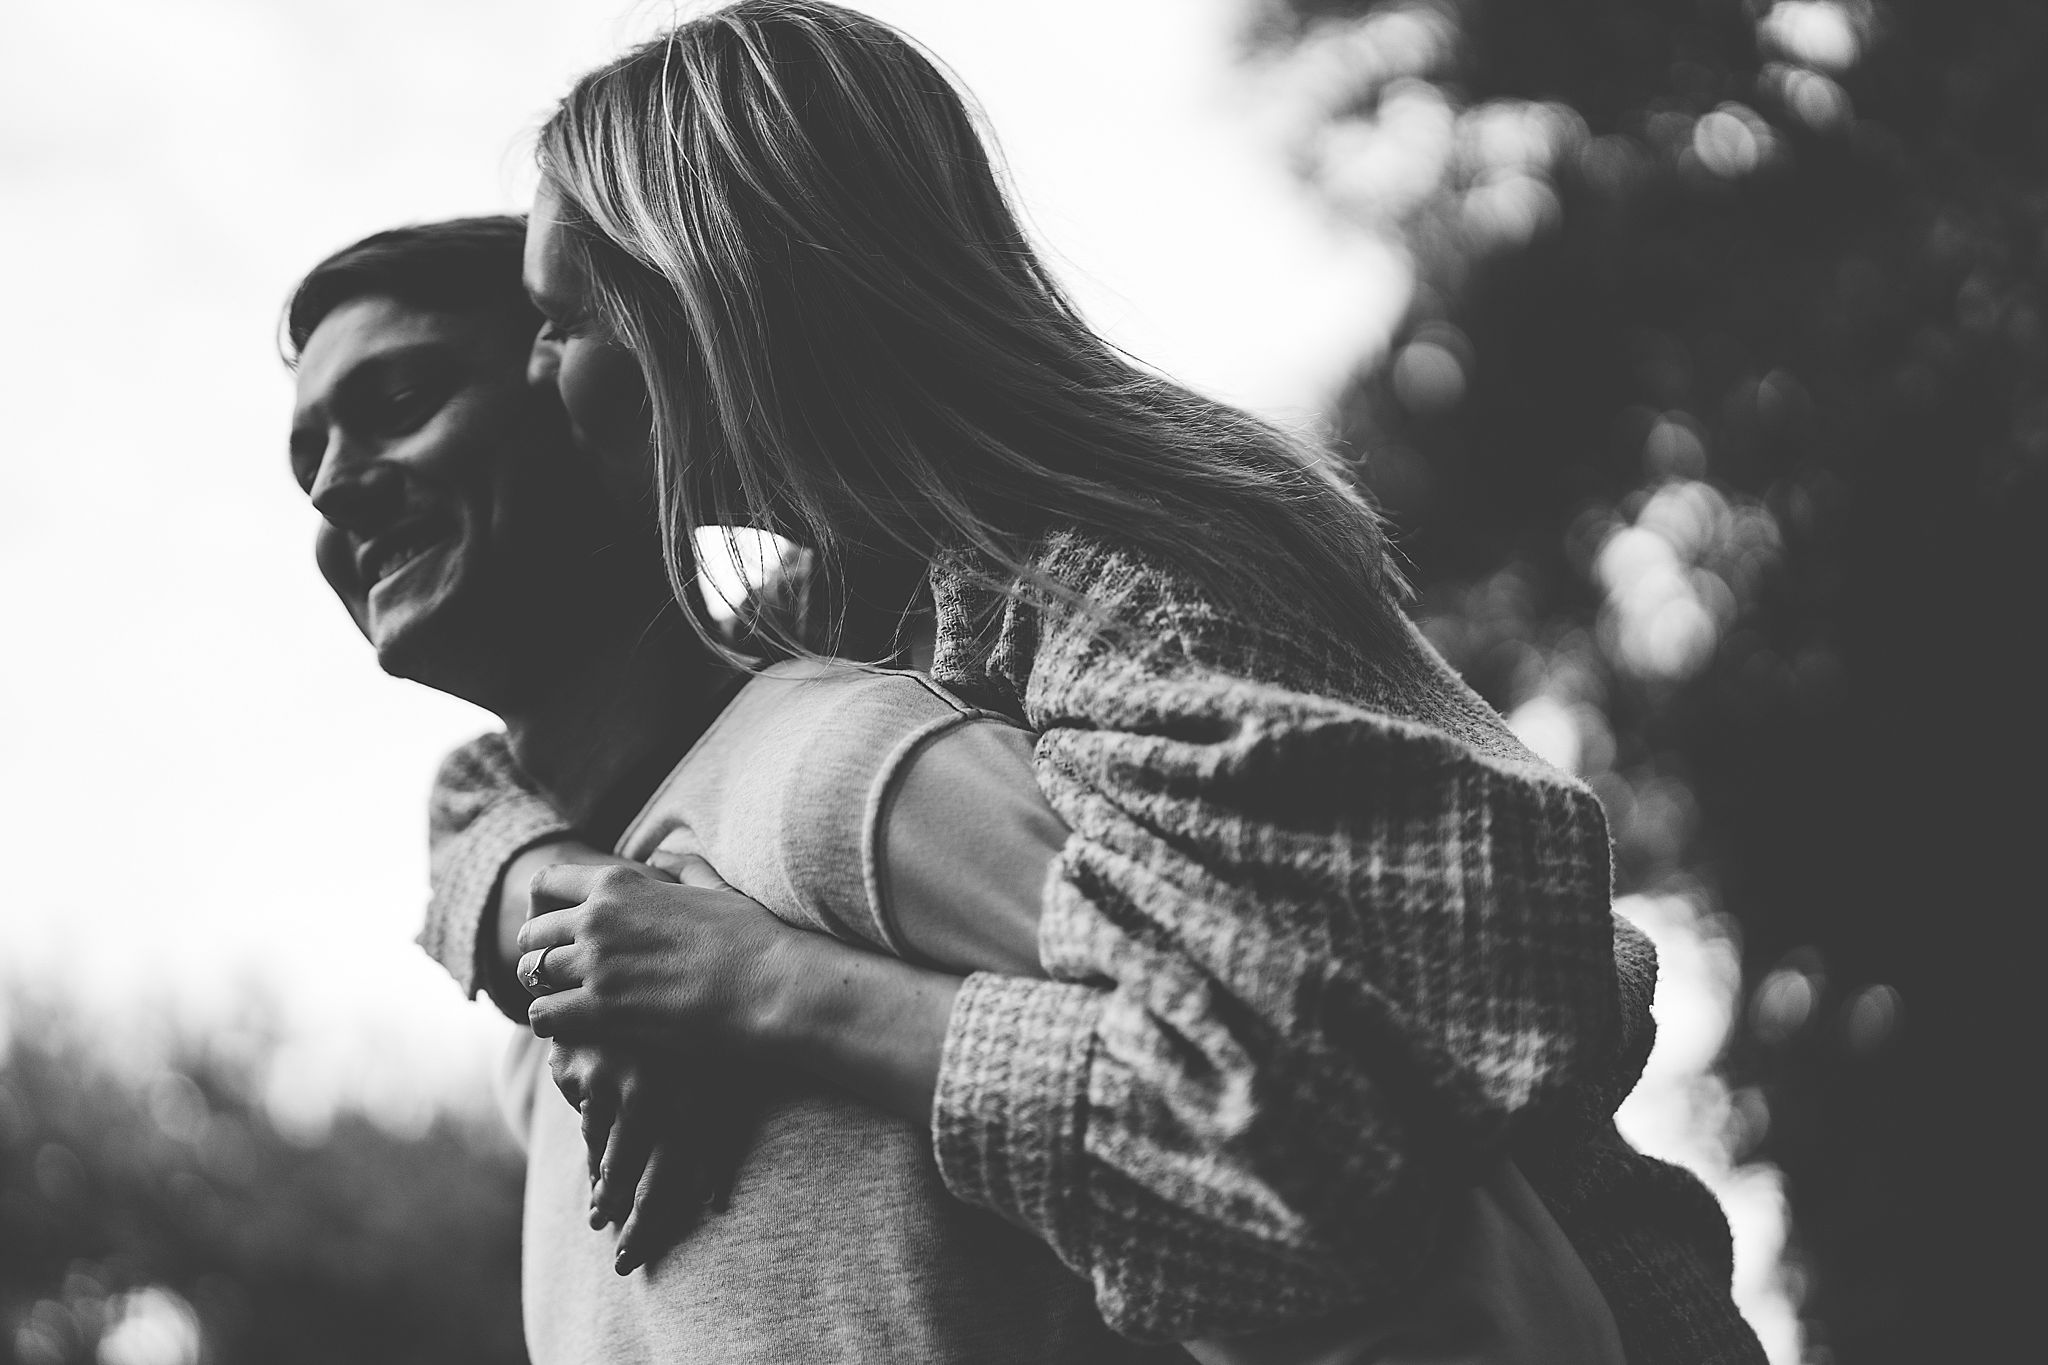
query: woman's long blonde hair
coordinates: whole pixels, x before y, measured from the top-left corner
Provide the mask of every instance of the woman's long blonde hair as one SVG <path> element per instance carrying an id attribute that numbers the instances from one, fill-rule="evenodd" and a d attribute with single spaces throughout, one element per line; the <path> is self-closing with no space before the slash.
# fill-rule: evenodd
<path id="1" fill-rule="evenodd" d="M 1397 629 L 1399 582 L 1375 514 L 1329 458 L 1262 421 L 1140 368 L 1087 326 L 1027 243 L 960 94 L 913 42 L 885 24 L 821 0 L 744 0 L 683 24 L 580 79 L 542 131 L 541 162 L 608 329 L 639 358 L 652 397 L 657 505 L 679 596 L 696 526 L 765 526 L 813 547 L 829 585 L 851 556 L 950 561 L 993 586 L 1060 594 L 1029 562 L 1042 534 L 1069 525 L 1190 573 L 1223 606 L 1253 612 L 1303 608 L 1364 644 Z"/>

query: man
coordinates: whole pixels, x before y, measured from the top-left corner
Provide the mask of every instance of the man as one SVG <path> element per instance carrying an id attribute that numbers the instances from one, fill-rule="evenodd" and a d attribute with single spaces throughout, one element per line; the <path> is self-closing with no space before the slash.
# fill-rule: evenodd
<path id="1" fill-rule="evenodd" d="M 576 825 L 624 823 L 603 804 L 637 768 L 663 772 L 733 689 L 729 676 L 708 665 L 666 591 L 650 530 L 632 524 L 574 461 L 559 405 L 523 380 L 533 314 L 515 285 L 520 242 L 517 219 L 476 219 L 376 235 L 335 256 L 308 276 L 293 299 L 287 326 L 299 391 L 289 446 L 292 471 L 324 520 L 316 540 L 316 561 L 388 671 L 474 702 L 505 718 L 509 748 L 554 807 Z M 544 652 L 530 648 L 531 632 L 545 627 L 561 647 Z"/>
<path id="2" fill-rule="evenodd" d="M 671 603 L 646 519 L 602 495 L 599 473 L 578 460 L 551 391 L 520 380 L 536 320 L 518 291 L 519 223 L 486 218 L 378 234 L 322 263 L 303 282 L 287 314 L 298 379 L 291 467 L 322 516 L 318 562 L 386 669 L 493 709 L 506 727 L 452 755 L 437 789 L 440 871 L 480 861 L 441 857 L 456 846 L 497 850 L 513 869 L 477 886 L 441 875 L 425 944 L 466 986 L 481 985 L 515 1020 L 527 1001 L 512 976 L 526 865 L 603 859 L 571 836 L 674 870 L 699 851 L 785 921 L 954 969 L 1035 973 L 1036 890 L 1064 835 L 1031 778 L 1028 737 L 908 676 L 786 665 L 745 685 L 703 649 Z M 718 1171 L 683 1165 L 728 1089 L 695 1088 L 715 1109 L 663 1129 L 661 1106 L 691 1092 L 679 1055 L 588 1044 L 553 1051 L 553 1079 L 583 1099 L 581 1116 L 551 1095 L 549 1054 L 528 1036 L 513 1053 L 514 1119 L 529 1149 L 524 1268 L 528 1344 L 535 1360 L 1144 1360 L 1162 1354 L 1109 1336 L 1087 1293 L 1034 1239 L 950 1198 L 935 1172 L 923 1129 L 797 1074 L 767 1076 L 731 1206 L 629 1279 L 587 1202 L 589 1151 L 631 1127 L 643 1145 L 639 1207 L 688 1208 Z M 1615 1359 L 1612 1320 L 1571 1249 L 1533 1198 L 1477 1202 L 1419 1302 L 1466 1333 L 1457 1356 L 1495 1332 L 1486 1359 Z M 1415 1349 L 1417 1323 L 1380 1315 L 1365 1327 L 1194 1348 L 1205 1361 L 1326 1359 L 1334 1345 Z M 625 1094 L 659 1097 L 628 1115 Z"/>

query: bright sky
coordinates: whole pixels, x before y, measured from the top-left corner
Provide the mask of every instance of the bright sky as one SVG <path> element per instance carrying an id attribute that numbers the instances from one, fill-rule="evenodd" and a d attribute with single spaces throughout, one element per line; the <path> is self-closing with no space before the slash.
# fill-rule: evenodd
<path id="1" fill-rule="evenodd" d="M 424 899 L 423 799 L 437 756 L 490 721 L 462 704 L 384 677 L 312 569 L 312 517 L 283 467 L 290 385 L 273 351 L 276 313 L 298 274 L 336 246 L 401 221 L 525 206 L 528 135 L 573 76 L 662 22 L 670 7 L 603 0 L 311 0 L 284 6 L 233 0 L 9 0 L 0 23 L 0 247 L 13 323 L 0 334 L 0 400 L 9 455 L 0 467 L 0 637 L 8 652 L 0 677 L 0 842 L 15 888 L 0 907 L 0 1000 L 35 982 L 112 1021 L 133 1001 L 160 1003 L 192 1027 L 215 1028 L 267 996 L 292 1042 L 281 1090 L 311 1112 L 345 1094 L 401 1120 L 437 1096 L 465 1092 L 504 1024 L 458 992 L 410 943 Z M 1308 418 L 1399 311 L 1407 278 L 1391 254 L 1335 227 L 1287 174 L 1277 126 L 1232 57 L 1245 0 L 876 0 L 864 6 L 927 42 L 977 93 L 999 133 L 1027 211 L 1092 317 L 1131 352 L 1201 387 L 1283 417 Z"/>

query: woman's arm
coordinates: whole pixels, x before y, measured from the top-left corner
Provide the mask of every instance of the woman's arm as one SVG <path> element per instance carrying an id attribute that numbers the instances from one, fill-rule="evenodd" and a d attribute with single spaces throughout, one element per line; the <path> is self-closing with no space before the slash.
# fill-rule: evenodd
<path id="1" fill-rule="evenodd" d="M 859 842 L 843 849 L 871 875 L 834 877 L 837 886 L 865 889 L 869 903 L 831 906 L 831 918 L 881 952 L 865 952 L 827 936 L 789 929 L 729 887 L 701 856 L 665 862 L 689 891 L 649 886 L 636 877 L 592 877 L 587 869 L 548 873 L 538 884 L 543 904 L 581 906 L 581 913 L 534 929 L 526 936 L 529 968 L 548 944 L 548 979 L 585 988 L 577 994 L 559 990 L 533 1006 L 534 1027 L 561 1037 L 626 1037 L 673 1046 L 706 1046 L 779 1061 L 823 1078 L 922 1125 L 928 1120 L 946 1025 L 962 973 L 985 970 L 1041 975 L 1036 946 L 1041 889 L 1068 832 L 1040 794 L 1031 764 L 1032 735 L 998 719 L 963 712 L 950 723 L 927 728 L 903 756 L 878 764 L 869 789 L 833 793 L 832 800 L 872 813 Z M 751 989 L 720 994 L 718 983 L 752 982 Z M 585 981 L 601 961 L 607 969 L 601 982 Z M 545 859 L 543 847 L 521 862 Z"/>
<path id="2" fill-rule="evenodd" d="M 1106 1318 L 1131 1335 L 1184 1338 L 1322 1317 L 1399 1289 L 1427 1255 L 1450 1195 L 1501 1156 L 1513 1118 L 1559 1096 L 1608 1055 L 1615 1006 L 1602 820 L 1585 789 L 1528 761 L 1351 703 L 1179 659 L 1121 658 L 1056 631 L 1043 631 L 1021 692 L 1046 734 L 1037 758 L 1042 785 L 1075 831 L 1046 890 L 1045 962 L 1060 981 L 976 974 L 961 985 L 782 926 L 750 902 L 705 888 L 663 888 L 626 872 L 576 874 L 553 890 L 582 909 L 530 922 L 525 947 L 591 945 L 594 961 L 661 964 L 647 971 L 612 970 L 586 988 L 573 950 L 547 959 L 574 987 L 534 1006 L 535 1028 L 559 1036 L 643 1037 L 778 1057 L 830 1077 L 901 1113 L 931 1108 L 941 1169 L 954 1193 L 1031 1227 L 1093 1284 Z M 1144 635 L 1159 650 L 1187 647 L 1182 625 L 1166 620 Z"/>
<path id="3" fill-rule="evenodd" d="M 1007 726 L 975 721 L 946 732 L 894 772 L 877 805 L 884 813 L 874 831 L 873 923 L 900 948 L 950 966 L 1034 971 L 1038 893 L 1066 831 L 1045 805 L 1031 776 L 1029 738 Z M 1192 1355 L 1219 1365 L 1282 1365 L 1386 1353 L 1398 1343 L 1442 1340 L 1448 1332 L 1471 1347 L 1460 1359 L 1592 1362 L 1618 1360 L 1612 1315 L 1572 1247 L 1534 1196 L 1503 1203 L 1501 1181 L 1520 1182 L 1512 1166 L 1502 1165 L 1488 1179 L 1449 1198 L 1448 1237 L 1421 1285 L 1398 1306 L 1381 1303 L 1343 1317 L 1290 1326 L 1280 1333 L 1187 1343 Z M 761 1009 L 733 1046 L 801 1066 L 915 1120 L 928 1113 L 956 981 L 909 969 L 810 934 L 764 945 L 760 957 L 783 964 L 759 971 Z M 731 914 L 735 936 L 743 935 L 750 910 L 741 900 L 691 899 L 685 913 Z M 716 892 L 728 890 L 699 858 L 678 869 L 687 886 Z M 585 901 L 586 920 L 607 920 L 618 913 L 617 888 Z M 676 899 L 681 888 L 647 888 L 649 903 Z M 736 961 L 706 973 L 727 980 L 747 969 Z M 597 1009 L 586 1022 L 596 1030 L 618 1021 Z M 834 918 L 861 923 L 860 907 L 842 906 Z M 690 969 L 679 961 L 651 974 L 674 978 Z M 671 928 L 685 921 L 679 904 L 667 916 Z M 610 951 L 634 951 L 613 934 Z M 704 944 L 687 951 L 702 966 Z M 593 879 L 577 874 L 579 892 Z"/>
<path id="4" fill-rule="evenodd" d="M 1585 787 L 1530 760 L 1476 700 L 1421 652 L 1378 677 L 1340 677 L 1341 648 L 1269 650 L 1270 635 L 1204 610 L 1170 577 L 1104 556 L 1053 567 L 1126 623 L 1113 645 L 1079 617 L 1009 605 L 992 636 L 941 635 L 939 676 L 1014 697 L 1037 729 L 1039 781 L 1073 834 L 1048 885 L 1039 945 L 1051 982 L 976 974 L 958 991 L 943 1051 L 933 1117 L 941 1172 L 954 1193 L 1034 1229 L 1095 1286 L 1106 1319 L 1132 1336 L 1182 1338 L 1310 1319 L 1401 1289 L 1432 1245 L 1449 1194 L 1500 1158 L 1517 1118 L 1557 1100 L 1611 1057 L 1616 1015 L 1605 820 Z M 941 621 L 976 619 L 941 595 Z"/>
<path id="5" fill-rule="evenodd" d="M 843 1086 L 872 1103 L 921 1123 L 929 1117 L 941 1046 L 960 978 L 854 947 L 823 934 L 786 925 L 753 900 L 730 889 L 702 859 L 691 857 L 680 867 L 681 885 L 656 880 L 635 868 L 560 865 L 546 869 L 532 884 L 537 900 L 566 907 L 529 918 L 518 934 L 520 975 L 541 968 L 550 988 L 530 1005 L 530 1023 L 537 1035 L 574 1042 L 599 1040 L 787 1064 Z"/>

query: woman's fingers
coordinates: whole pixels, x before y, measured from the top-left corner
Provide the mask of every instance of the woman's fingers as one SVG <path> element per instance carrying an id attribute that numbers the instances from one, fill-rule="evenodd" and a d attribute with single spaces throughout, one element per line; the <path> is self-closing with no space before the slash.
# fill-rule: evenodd
<path id="1" fill-rule="evenodd" d="M 561 863 L 546 868 L 534 876 L 530 884 L 530 893 L 535 911 L 547 912 L 570 907 L 598 897 L 628 895 L 644 884 L 663 884 L 640 866 L 626 863 L 609 863 L 601 865 Z"/>
<path id="2" fill-rule="evenodd" d="M 613 870 L 613 865 L 558 863 L 543 869 L 532 878 L 529 889 L 534 911 L 538 913 L 566 908 L 586 900 L 602 875 Z"/>
<path id="3" fill-rule="evenodd" d="M 593 1228 L 626 1221 L 655 1145 L 656 1128 L 651 1110 L 628 1100 L 621 1105 L 611 1125 L 593 1189 L 591 1215 Z"/>
<path id="4" fill-rule="evenodd" d="M 573 989 L 583 984 L 585 979 L 583 954 L 572 940 L 565 944 L 543 946 L 523 953 L 516 964 L 515 973 L 518 980 L 532 996 L 543 997 L 558 992 Z"/>
<path id="5" fill-rule="evenodd" d="M 535 915 L 524 922 L 518 932 L 517 941 L 522 953 L 550 946 L 561 946 L 574 942 L 577 936 L 578 906 Z"/>
<path id="6" fill-rule="evenodd" d="M 614 1265 L 618 1274 L 625 1275 L 672 1249 L 708 1206 L 701 1166 L 690 1145 L 671 1130 L 651 1151 L 617 1242 Z"/>
<path id="7" fill-rule="evenodd" d="M 606 1092 L 599 1053 L 589 1048 L 567 1047 L 557 1043 L 549 1048 L 549 1069 L 555 1084 L 571 1107 L 581 1111 L 586 1100 Z"/>
<path id="8" fill-rule="evenodd" d="M 729 891 L 733 889 L 722 878 L 707 860 L 696 854 L 684 854 L 677 861 L 675 867 L 676 879 L 683 885 L 697 888 Z"/>
<path id="9" fill-rule="evenodd" d="M 606 1151 L 617 1120 L 616 1096 L 607 1091 L 604 1095 L 586 1098 L 580 1107 L 582 1137 L 585 1144 L 588 1176 L 594 1191 L 598 1183 L 603 1155 Z M 593 1229 L 602 1225 L 595 1217 L 595 1197 L 593 1193 Z"/>
<path id="10" fill-rule="evenodd" d="M 598 1031 L 595 1027 L 598 1011 L 596 999 L 589 989 L 579 984 L 537 996 L 528 1006 L 529 1028 L 540 1038 L 586 1041 L 593 1040 Z M 548 965 L 549 974 L 555 970 L 552 953 Z"/>

